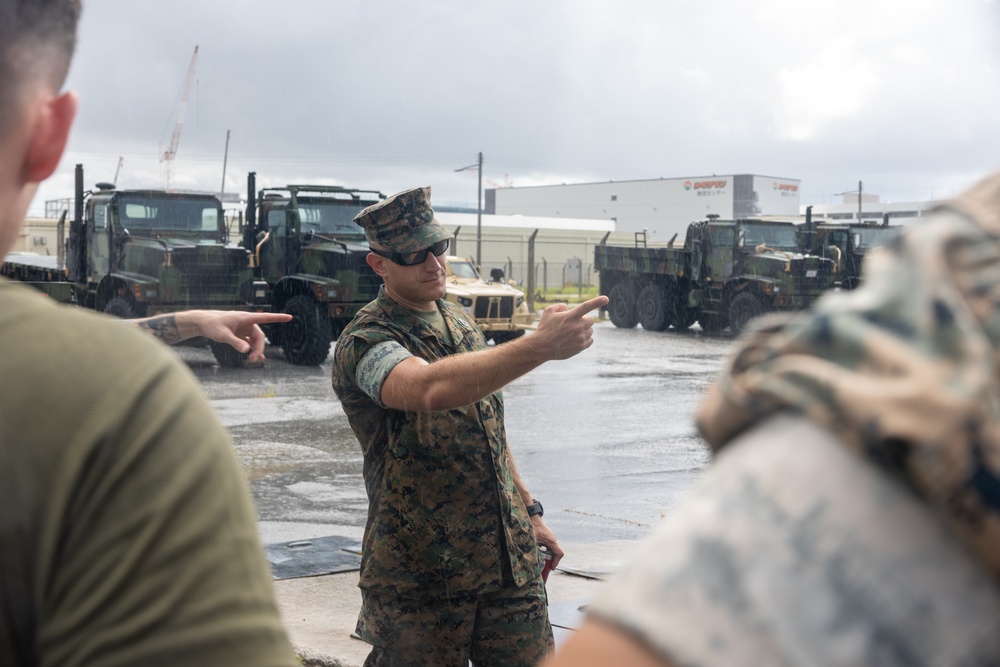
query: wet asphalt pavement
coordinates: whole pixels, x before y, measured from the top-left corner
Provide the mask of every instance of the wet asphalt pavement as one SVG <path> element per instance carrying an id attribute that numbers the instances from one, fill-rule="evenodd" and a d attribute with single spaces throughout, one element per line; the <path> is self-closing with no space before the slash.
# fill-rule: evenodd
<path id="1" fill-rule="evenodd" d="M 640 539 L 671 508 L 709 460 L 707 448 L 694 429 L 693 414 L 705 389 L 714 378 L 732 344 L 732 339 L 707 337 L 694 330 L 683 333 L 618 329 L 606 320 L 595 325 L 594 346 L 571 360 L 547 363 L 504 389 L 508 439 L 523 479 L 545 508 L 547 521 L 562 543 L 586 543 Z M 259 368 L 230 369 L 218 367 L 208 349 L 177 348 L 201 383 L 231 435 L 247 473 L 258 510 L 262 540 L 267 543 L 334 535 L 361 538 L 367 509 L 360 449 L 330 385 L 330 359 L 318 368 L 287 365 L 279 348 L 268 348 L 269 359 Z"/>

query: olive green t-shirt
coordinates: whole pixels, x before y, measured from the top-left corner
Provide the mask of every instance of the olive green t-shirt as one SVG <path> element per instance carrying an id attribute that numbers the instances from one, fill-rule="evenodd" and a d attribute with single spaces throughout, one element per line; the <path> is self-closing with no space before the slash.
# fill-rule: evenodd
<path id="1" fill-rule="evenodd" d="M 193 376 L 168 348 L 121 322 L 75 308 L 54 304 L 35 291 L 0 279 L 0 546 L 0 665 L 48 665 L 102 667 L 133 665 L 297 665 L 276 608 L 269 570 L 259 543 L 251 498 L 230 441 Z"/>

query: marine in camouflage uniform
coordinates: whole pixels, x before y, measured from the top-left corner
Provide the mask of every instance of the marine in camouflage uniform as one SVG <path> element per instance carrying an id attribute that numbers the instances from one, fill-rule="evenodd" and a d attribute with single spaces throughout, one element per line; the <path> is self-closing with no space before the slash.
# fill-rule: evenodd
<path id="1" fill-rule="evenodd" d="M 682 505 L 670 513 L 638 557 L 589 609 L 594 619 L 554 661 L 556 666 L 598 664 L 602 650 L 614 650 L 619 665 L 970 665 L 1000 665 L 1000 275 L 1000 173 L 937 210 L 931 221 L 908 229 L 880 252 L 866 257 L 861 289 L 828 294 L 808 313 L 759 320 L 742 339 L 719 380 L 708 392 L 697 414 L 698 428 L 718 456 Z"/>
<path id="2" fill-rule="evenodd" d="M 429 188 L 416 188 L 395 195 L 359 213 L 355 220 L 365 228 L 373 251 L 368 263 L 386 280 L 376 300 L 364 307 L 338 338 L 332 384 L 362 448 L 369 512 L 364 536 L 360 584 L 363 602 L 356 631 L 375 647 L 365 664 L 466 665 L 471 658 L 476 665 L 533 665 L 552 648 L 536 537 L 555 550 L 559 546 L 539 518 L 531 519 L 525 505 L 534 503 L 519 477 L 506 441 L 501 385 L 544 360 L 534 358 L 537 346 L 516 341 L 491 349 L 473 320 L 460 308 L 444 300 L 443 254 L 452 235 L 435 220 L 429 204 Z M 435 392 L 415 388 L 419 375 L 446 359 L 479 362 L 441 383 L 457 395 L 436 403 L 427 397 Z M 553 339 L 542 325 L 536 343 Z M 491 365 L 509 369 L 505 378 Z"/>

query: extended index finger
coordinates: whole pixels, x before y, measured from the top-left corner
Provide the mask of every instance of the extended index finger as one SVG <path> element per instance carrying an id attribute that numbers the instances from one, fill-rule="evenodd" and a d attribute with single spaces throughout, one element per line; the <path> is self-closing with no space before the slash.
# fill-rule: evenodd
<path id="1" fill-rule="evenodd" d="M 579 304 L 570 311 L 569 315 L 577 317 L 582 317 L 591 311 L 598 308 L 602 307 L 610 301 L 607 296 L 599 296 Z"/>
<path id="2" fill-rule="evenodd" d="M 283 313 L 248 313 L 249 317 L 246 319 L 255 324 L 277 323 L 290 321 L 292 319 L 292 315 Z"/>

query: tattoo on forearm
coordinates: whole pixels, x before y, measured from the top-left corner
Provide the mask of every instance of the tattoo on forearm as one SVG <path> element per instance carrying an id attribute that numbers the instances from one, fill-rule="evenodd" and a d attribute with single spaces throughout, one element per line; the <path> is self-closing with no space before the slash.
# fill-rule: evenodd
<path id="1" fill-rule="evenodd" d="M 135 323 L 141 328 L 149 332 L 154 336 L 167 344 L 174 344 L 181 341 L 180 335 L 174 314 L 167 314 L 146 319 Z"/>

